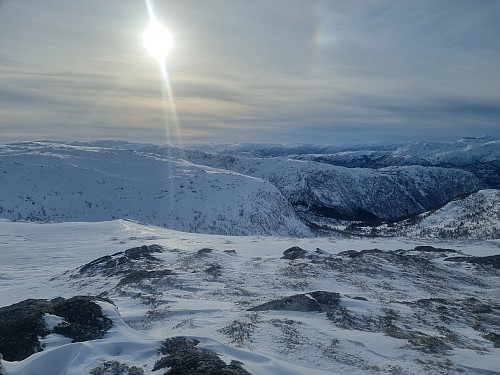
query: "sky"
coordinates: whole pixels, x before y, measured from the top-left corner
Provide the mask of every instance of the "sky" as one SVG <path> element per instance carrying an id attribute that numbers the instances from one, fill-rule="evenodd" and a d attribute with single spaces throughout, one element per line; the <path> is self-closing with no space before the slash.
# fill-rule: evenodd
<path id="1" fill-rule="evenodd" d="M 448 140 L 496 133 L 500 127 L 500 1 L 494 0 L 244 0 L 157 0 L 153 2 L 156 17 L 173 35 L 173 46 L 165 62 L 168 78 L 164 81 L 158 63 L 146 52 L 141 35 L 150 22 L 145 0 L 22 0 L 0 0 L 0 141 L 113 139 L 161 144 L 226 143 L 255 142 L 335 144 L 342 142 Z"/>

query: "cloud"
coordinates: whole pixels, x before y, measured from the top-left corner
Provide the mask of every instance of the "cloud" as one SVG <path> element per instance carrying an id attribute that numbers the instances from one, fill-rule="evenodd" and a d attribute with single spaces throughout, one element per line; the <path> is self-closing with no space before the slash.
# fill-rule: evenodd
<path id="1" fill-rule="evenodd" d="M 386 0 L 363 1 L 359 0 L 311 1 L 288 0 L 240 2 L 226 0 L 156 1 L 157 17 L 173 31 L 175 47 L 166 62 L 179 120 L 179 129 L 171 118 L 165 119 L 160 77 L 156 64 L 146 55 L 139 38 L 148 20 L 144 3 L 135 1 L 105 2 L 94 0 L 76 2 L 27 0 L 23 3 L 3 1 L 0 16 L 0 102 L 0 128 L 2 137 L 27 137 L 39 139 L 38 134 L 58 135 L 66 139 L 116 137 L 134 140 L 164 141 L 167 127 L 173 129 L 169 139 L 191 142 L 294 141 L 325 143 L 342 140 L 425 137 L 458 137 L 492 130 L 500 121 L 500 45 L 499 4 L 493 1 L 475 2 L 460 0 L 397 2 Z M 167 113 L 172 113 L 173 107 L 167 102 Z"/>

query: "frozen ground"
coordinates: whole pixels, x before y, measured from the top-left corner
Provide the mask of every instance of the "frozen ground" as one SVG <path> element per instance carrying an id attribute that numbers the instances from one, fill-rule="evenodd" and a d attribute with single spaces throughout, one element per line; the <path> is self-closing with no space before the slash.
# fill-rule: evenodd
<path id="1" fill-rule="evenodd" d="M 151 370 L 159 357 L 157 351 L 161 341 L 169 337 L 186 336 L 200 341 L 199 346 L 215 351 L 228 363 L 232 360 L 241 361 L 245 370 L 254 375 L 309 374 L 430 374 L 441 373 L 500 374 L 500 349 L 498 343 L 500 312 L 500 288 L 499 269 L 493 266 L 444 260 L 459 256 L 490 256 L 500 254 L 500 241 L 452 242 L 395 238 L 352 240 L 321 238 L 237 237 L 184 233 L 122 220 L 108 222 L 43 224 L 0 221 L 0 306 L 5 306 L 30 298 L 71 297 L 77 295 L 100 295 L 111 299 L 115 305 L 100 302 L 106 316 L 113 320 L 114 326 L 102 339 L 73 344 L 53 333 L 43 339 L 46 349 L 19 362 L 2 361 L 6 371 L 10 375 L 61 374 L 88 374 L 109 360 L 142 369 L 145 374 L 165 373 Z M 154 254 L 155 260 L 139 259 L 111 268 L 100 262 L 88 263 L 104 256 L 120 257 L 119 253 L 135 246 L 159 244 L 164 252 Z M 282 259 L 284 250 L 296 246 L 307 251 L 296 259 Z M 327 291 L 329 299 L 321 300 L 317 291 Z"/>

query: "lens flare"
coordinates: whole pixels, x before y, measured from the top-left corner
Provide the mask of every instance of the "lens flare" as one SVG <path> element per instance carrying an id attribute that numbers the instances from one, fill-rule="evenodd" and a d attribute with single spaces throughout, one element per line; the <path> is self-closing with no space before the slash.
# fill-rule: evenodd
<path id="1" fill-rule="evenodd" d="M 157 19 L 154 12 L 153 5 L 151 0 L 145 0 L 149 15 L 150 22 L 143 34 L 143 43 L 146 49 L 153 58 L 157 61 L 161 75 L 161 87 L 163 99 L 163 105 L 166 137 L 169 144 L 172 135 L 182 143 L 182 139 L 179 127 L 178 119 L 173 95 L 166 64 L 166 58 L 172 46 L 172 37 L 170 33 Z"/>

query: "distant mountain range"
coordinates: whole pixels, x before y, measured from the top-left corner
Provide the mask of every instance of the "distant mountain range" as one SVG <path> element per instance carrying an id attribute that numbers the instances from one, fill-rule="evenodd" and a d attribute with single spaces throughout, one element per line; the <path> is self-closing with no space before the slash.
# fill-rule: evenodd
<path id="1" fill-rule="evenodd" d="M 499 218 L 490 212 L 498 212 L 498 190 L 500 182 L 500 140 L 489 137 L 463 139 L 455 142 L 332 146 L 255 144 L 186 146 L 182 147 L 161 146 L 112 141 L 63 143 L 51 142 L 27 142 L 0 145 L 0 217 L 16 220 L 49 221 L 95 221 L 125 218 L 182 231 L 238 235 L 312 236 L 320 231 L 332 234 L 331 229 L 350 228 L 349 232 L 366 234 L 368 229 L 352 226 L 352 222 L 370 224 L 370 233 L 382 235 L 413 235 L 470 238 L 481 237 L 498 238 Z M 496 230 L 475 232 L 475 227 L 485 227 L 485 223 Z M 461 211 L 445 209 L 448 205 L 461 205 Z"/>

